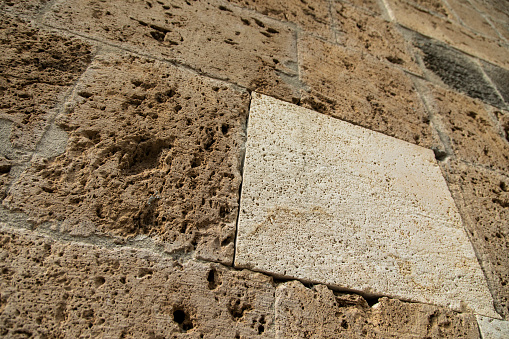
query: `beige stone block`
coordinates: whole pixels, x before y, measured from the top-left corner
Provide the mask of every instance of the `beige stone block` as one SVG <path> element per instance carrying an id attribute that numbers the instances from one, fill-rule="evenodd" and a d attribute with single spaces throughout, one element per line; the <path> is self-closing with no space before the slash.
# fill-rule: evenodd
<path id="1" fill-rule="evenodd" d="M 397 0 L 387 0 L 394 15 L 397 22 L 406 27 L 422 34 L 444 42 L 460 50 L 477 57 L 507 68 L 509 67 L 509 56 L 508 49 L 500 41 L 478 35 L 471 31 L 461 26 L 452 19 L 445 19 L 421 10 L 405 2 Z"/>
<path id="2" fill-rule="evenodd" d="M 503 22 L 507 22 L 509 19 L 509 9 L 504 1 L 500 1 L 496 0 L 492 1 L 480 0 L 469 0 L 470 3 L 477 9 L 486 15 L 491 19 L 497 20 Z"/>
<path id="3" fill-rule="evenodd" d="M 336 42 L 340 45 L 371 54 L 381 61 L 387 61 L 417 74 L 421 74 L 422 72 L 415 60 L 414 51 L 410 43 L 405 40 L 394 24 L 386 21 L 381 18 L 367 14 L 363 11 L 348 4 L 343 2 L 334 2 L 332 5 L 332 14 L 333 22 L 336 33 Z"/>
<path id="4" fill-rule="evenodd" d="M 433 86 L 430 92 L 435 99 L 429 105 L 441 119 L 444 125 L 444 132 L 450 138 L 453 150 L 457 158 L 474 164 L 477 164 L 507 172 L 509 169 L 509 144 L 500 133 L 497 127 L 496 122 L 487 109 L 487 107 L 480 100 L 471 98 L 461 94 Z"/>
<path id="5" fill-rule="evenodd" d="M 493 39 L 500 39 L 497 33 L 490 24 L 475 7 L 472 6 L 468 0 L 447 0 L 448 3 L 452 8 L 463 24 L 469 28 L 484 35 Z"/>
<path id="6" fill-rule="evenodd" d="M 333 40 L 329 7 L 329 1 L 325 0 L 315 0 L 311 1 L 301 0 L 237 0 L 226 0 L 233 4 L 251 9 L 268 16 L 279 20 L 291 22 L 298 25 L 304 31 L 315 34 L 327 40 Z"/>
<path id="7" fill-rule="evenodd" d="M 479 329 L 483 339 L 503 339 L 509 337 L 509 322 L 505 321 L 481 316 L 477 316 L 478 323 L 479 325 Z"/>
<path id="8" fill-rule="evenodd" d="M 219 0 L 201 1 L 132 1 L 128 6 L 121 0 L 102 2 L 92 2 L 84 0 L 58 1 L 44 17 L 45 23 L 132 50 L 145 55 L 150 55 L 190 66 L 197 71 L 290 101 L 298 94 L 293 85 L 297 76 L 297 63 L 295 33 L 290 26 L 249 10 L 230 5 Z"/>
<path id="9" fill-rule="evenodd" d="M 237 214 L 239 187 L 241 181 L 240 166 L 249 98 L 249 94 L 223 82 L 212 80 L 158 61 L 108 54 L 97 57 L 82 78 L 68 106 L 69 113 L 58 118 L 56 123 L 70 135 L 64 153 L 48 159 L 42 158 L 45 150 L 39 150 L 38 161 L 15 182 L 3 204 L 9 208 L 23 211 L 32 217 L 36 225 L 51 221 L 60 231 L 86 235 L 98 234 L 131 238 L 140 235 L 150 235 L 164 246 L 168 252 L 187 252 L 195 250 L 198 257 L 231 264 Z M 53 144 L 48 151 L 56 150 Z"/>
<path id="10" fill-rule="evenodd" d="M 498 317 L 493 308 L 493 301 L 474 252 L 461 223 L 461 219 L 432 151 L 306 109 L 255 93 L 251 105 L 236 246 L 235 266 L 248 268 L 281 276 L 322 283 L 371 295 L 383 295 L 470 311 L 489 316 Z"/>
<path id="11" fill-rule="evenodd" d="M 311 288 L 306 288 L 300 282 L 292 281 L 278 286 L 275 297 L 275 329 L 277 338 L 473 338 L 479 338 L 479 334 L 475 316 L 471 314 L 465 314 L 457 313 L 447 309 L 425 304 L 409 303 L 393 299 L 381 298 L 372 307 L 360 296 L 335 292 L 328 289 L 323 285 L 316 285 Z"/>
<path id="12" fill-rule="evenodd" d="M 381 11 L 379 2 L 376 0 L 349 0 L 348 2 L 359 8 L 361 8 L 370 12 L 377 15 L 381 15 Z M 341 1 L 345 2 L 346 1 L 340 0 L 333 0 L 336 2 Z"/>
<path id="13" fill-rule="evenodd" d="M 13 147 L 33 151 L 48 125 L 48 121 L 55 113 L 53 109 L 58 102 L 62 100 L 61 96 L 74 83 L 90 62 L 91 47 L 87 44 L 80 40 L 66 38 L 40 31 L 20 19 L 0 15 L 0 37 L 2 49 L 0 56 L 0 118 L 14 122 L 9 136 Z"/>
<path id="14" fill-rule="evenodd" d="M 274 312 L 273 308 L 275 288 L 272 278 L 258 273 L 231 270 L 219 264 L 189 261 L 181 263 L 147 251 L 124 248 L 101 248 L 89 245 L 56 241 L 26 232 L 9 230 L 4 224 L 0 232 L 0 288 L 1 292 L 0 317 L 0 336 L 5 337 L 18 337 L 21 333 L 26 336 L 56 338 L 103 337 L 116 338 L 127 337 L 150 338 L 274 338 Z"/>
<path id="15" fill-rule="evenodd" d="M 509 225 L 507 221 L 509 217 L 509 177 L 474 166 L 470 166 L 457 162 L 451 162 L 442 166 L 454 198 L 459 209 L 470 237 L 488 281 L 488 284 L 494 298 L 494 304 L 497 311 L 508 320 L 509 314 L 509 258 L 507 254 L 509 250 Z"/>
<path id="16" fill-rule="evenodd" d="M 301 79 L 311 89 L 307 92 L 303 93 L 301 103 L 306 107 L 410 142 L 425 146 L 432 145 L 431 129 L 429 125 L 429 120 L 421 101 L 410 78 L 401 70 L 360 51 L 351 50 L 307 36 L 299 40 L 300 71 Z"/>

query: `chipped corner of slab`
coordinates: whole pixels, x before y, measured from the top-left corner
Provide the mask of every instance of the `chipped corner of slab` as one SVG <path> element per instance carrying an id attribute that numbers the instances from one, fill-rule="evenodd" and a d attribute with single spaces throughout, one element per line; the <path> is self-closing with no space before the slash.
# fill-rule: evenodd
<path id="1" fill-rule="evenodd" d="M 366 129 L 295 105 L 253 92 L 247 133 L 246 154 L 237 235 L 235 265 L 283 276 L 324 283 L 332 286 L 456 308 L 466 308 L 476 313 L 499 318 L 493 307 L 493 301 L 475 254 L 462 225 L 460 216 L 431 150 Z"/>

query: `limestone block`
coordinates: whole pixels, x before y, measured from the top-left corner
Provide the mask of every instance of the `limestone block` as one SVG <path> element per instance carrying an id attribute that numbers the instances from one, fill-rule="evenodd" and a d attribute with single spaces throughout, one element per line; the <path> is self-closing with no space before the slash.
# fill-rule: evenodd
<path id="1" fill-rule="evenodd" d="M 470 98 L 456 92 L 449 91 L 439 87 L 432 86 L 431 92 L 434 99 L 429 106 L 433 108 L 436 114 L 440 116 L 445 128 L 443 132 L 448 135 L 451 141 L 453 150 L 458 159 L 507 172 L 509 171 L 509 143 L 501 136 L 493 118 L 490 115 L 484 104 L 478 100 Z"/>
<path id="2" fill-rule="evenodd" d="M 487 80 L 478 64 L 475 60 L 456 50 L 446 45 L 435 40 L 425 38 L 421 36 L 414 36 L 414 44 L 421 49 L 423 61 L 426 67 L 432 72 L 431 79 L 440 81 L 453 89 L 464 93 L 474 98 L 478 98 L 491 105 L 502 108 L 506 106 L 503 100 L 492 85 Z"/>
<path id="3" fill-rule="evenodd" d="M 414 57 L 413 47 L 404 38 L 393 23 L 388 22 L 379 17 L 367 14 L 368 13 L 343 2 L 333 2 L 332 7 L 332 16 L 334 28 L 336 32 L 336 42 L 345 47 L 367 52 L 380 60 L 387 61 L 418 74 L 422 73 Z"/>
<path id="4" fill-rule="evenodd" d="M 310 88 L 309 92 L 303 93 L 301 102 L 304 106 L 398 138 L 421 145 L 428 146 L 432 145 L 431 131 L 429 120 L 413 84 L 407 75 L 401 70 L 366 54 L 360 51 L 354 51 L 307 36 L 299 40 L 300 72 L 301 78 Z"/>
<path id="5" fill-rule="evenodd" d="M 200 76 L 162 62 L 131 57 L 106 54 L 97 57 L 83 76 L 68 104 L 69 113 L 58 118 L 56 123 L 70 135 L 64 153 L 54 158 L 40 159 L 15 182 L 3 204 L 9 208 L 23 211 L 31 216 L 36 226 L 49 221 L 62 231 L 80 234 L 80 228 L 92 225 L 93 233 L 132 238 L 137 235 L 150 235 L 165 246 L 168 252 L 187 252 L 195 250 L 198 257 L 231 264 L 241 178 L 239 170 L 249 98 L 249 94 L 224 83 Z"/>
<path id="6" fill-rule="evenodd" d="M 279 20 L 291 22 L 296 24 L 306 31 L 315 34 L 332 41 L 333 37 L 331 27 L 331 22 L 329 8 L 329 2 L 326 0 L 316 0 L 312 1 L 300 0 L 280 0 L 276 1 L 272 0 L 226 0 L 230 3 L 251 9 L 268 16 Z"/>
<path id="7" fill-rule="evenodd" d="M 58 1 L 45 16 L 44 22 L 52 26 L 68 29 L 83 35 L 97 39 L 139 52 L 190 66 L 199 72 L 219 78 L 290 101 L 298 94 L 293 87 L 292 82 L 297 76 L 296 63 L 295 32 L 287 25 L 252 11 L 233 6 L 220 0 L 204 1 L 206 0 L 192 1 L 181 0 L 173 1 L 132 1 L 127 7 L 124 0 L 118 0 L 103 2 L 92 2 L 84 0 Z"/>
<path id="8" fill-rule="evenodd" d="M 376 15 L 380 15 L 381 13 L 380 6 L 377 0 L 349 0 L 348 2 L 359 8 L 366 10 Z M 336 2 L 339 1 L 343 1 L 341 0 L 335 0 Z"/>
<path id="9" fill-rule="evenodd" d="M 509 70 L 484 62 L 482 62 L 482 66 L 484 70 L 491 80 L 495 85 L 505 101 L 507 106 L 509 103 Z"/>
<path id="10" fill-rule="evenodd" d="M 0 118 L 14 122 L 10 137 L 13 147 L 34 151 L 36 145 L 46 128 L 53 109 L 59 99 L 59 95 L 66 91 L 77 79 L 79 75 L 83 72 L 90 61 L 91 47 L 87 44 L 80 40 L 66 38 L 42 32 L 19 19 L 0 15 L 0 42 L 2 53 L 0 53 Z"/>
<path id="11" fill-rule="evenodd" d="M 503 67 L 509 67 L 509 54 L 506 47 L 501 44 L 497 39 L 493 39 L 478 35 L 457 23 L 439 16 L 434 15 L 415 7 L 404 1 L 398 0 L 387 0 L 396 20 L 399 24 L 432 38 L 439 40 L 467 53 L 488 61 Z"/>
<path id="12" fill-rule="evenodd" d="M 447 175 L 446 177 L 458 207 L 462 215 L 466 227 L 487 278 L 490 289 L 494 297 L 496 310 L 509 320 L 509 258 L 507 254 L 509 250 L 509 194 L 509 177 L 485 170 L 479 167 L 470 166 L 457 162 L 451 162 L 442 166 Z"/>
<path id="13" fill-rule="evenodd" d="M 89 245 L 59 242 L 31 234 L 2 227 L 0 234 L 0 287 L 1 293 L 0 316 L 0 336 L 5 337 L 25 336 L 56 338 L 102 337 L 115 338 L 235 338 L 274 338 L 274 312 L 273 308 L 275 288 L 271 278 L 258 273 L 232 270 L 218 264 L 189 261 L 182 263 L 142 250 L 100 248 Z"/>
<path id="14" fill-rule="evenodd" d="M 505 321 L 481 316 L 477 316 L 478 323 L 479 325 L 479 329 L 483 339 L 503 339 L 509 337 L 509 322 Z"/>
<path id="15" fill-rule="evenodd" d="M 469 1 L 465 0 L 447 0 L 447 2 L 464 25 L 473 30 L 485 36 L 496 40 L 500 39 L 497 33 L 490 24 L 474 6 Z"/>
<path id="16" fill-rule="evenodd" d="M 509 18 L 509 9 L 504 1 L 494 0 L 495 1 L 475 0 L 469 0 L 470 3 L 477 9 L 485 15 L 489 17 L 492 21 L 496 20 L 502 22 L 508 22 Z"/>
<path id="17" fill-rule="evenodd" d="M 32 19 L 48 4 L 49 0 L 13 0 L 9 1 L 4 1 L 0 2 L 0 12 L 4 13 L 8 13 L 17 16 L 25 17 L 28 19 Z"/>
<path id="18" fill-rule="evenodd" d="M 362 297 L 355 295 L 333 292 L 322 285 L 316 285 L 311 288 L 306 288 L 298 281 L 292 281 L 278 286 L 276 290 L 275 315 L 275 329 L 277 338 L 473 338 L 480 338 L 474 314 L 459 314 L 447 309 L 425 304 L 408 303 L 393 299 L 381 298 L 373 306 L 369 306 L 367 302 Z"/>
<path id="19" fill-rule="evenodd" d="M 493 301 L 474 252 L 461 223 L 460 216 L 431 151 L 306 109 L 255 93 L 251 103 L 240 211 L 237 233 L 235 266 L 313 282 L 318 282 L 344 289 L 360 291 L 368 295 L 381 295 L 451 307 L 456 310 L 467 310 L 493 317 L 499 317 L 493 308 Z"/>

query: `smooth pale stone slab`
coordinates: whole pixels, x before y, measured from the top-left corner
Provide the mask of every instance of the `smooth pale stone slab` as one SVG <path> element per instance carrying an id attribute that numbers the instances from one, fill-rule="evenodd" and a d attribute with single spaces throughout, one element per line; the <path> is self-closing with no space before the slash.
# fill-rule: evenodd
<path id="1" fill-rule="evenodd" d="M 370 295 L 381 295 L 450 307 L 456 310 L 468 311 L 499 318 L 493 307 L 493 301 L 471 245 L 463 228 L 459 214 L 431 150 L 427 149 L 320 114 L 264 95 L 253 93 L 248 126 L 248 134 L 236 247 L 235 266 L 308 281 L 324 283 L 339 288 L 361 292 Z"/>
<path id="2" fill-rule="evenodd" d="M 509 321 L 506 321 L 477 315 L 477 319 L 478 323 L 480 332 L 483 339 L 505 339 L 509 338 Z"/>

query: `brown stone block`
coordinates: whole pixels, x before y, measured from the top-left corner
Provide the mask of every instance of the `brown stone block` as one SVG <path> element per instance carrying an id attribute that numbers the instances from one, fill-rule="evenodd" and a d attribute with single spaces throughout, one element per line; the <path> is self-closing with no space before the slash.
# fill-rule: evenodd
<path id="1" fill-rule="evenodd" d="M 508 222 L 509 218 L 509 177 L 498 174 L 494 172 L 464 164 L 460 162 L 451 162 L 442 166 L 445 176 L 464 221 L 466 227 L 488 281 L 488 285 L 494 298 L 496 311 L 508 320 L 509 314 L 509 255 L 509 226 Z"/>
<path id="2" fill-rule="evenodd" d="M 408 28 L 416 31 L 422 34 L 444 42 L 458 49 L 482 59 L 486 60 L 504 67 L 509 67 L 509 57 L 508 48 L 497 40 L 478 35 L 471 31 L 448 19 L 433 15 L 409 4 L 398 0 L 388 0 L 391 9 L 398 23 Z"/>
<path id="3" fill-rule="evenodd" d="M 52 26 L 63 28 L 142 53 L 188 65 L 198 71 L 289 101 L 298 94 L 290 81 L 297 77 L 296 63 L 295 32 L 287 25 L 249 10 L 226 4 L 219 0 L 201 1 L 133 1 L 127 6 L 124 1 L 92 2 L 81 0 L 72 0 L 55 4 L 45 16 L 44 22 Z"/>
<path id="4" fill-rule="evenodd" d="M 318 35 L 327 40 L 333 40 L 329 10 L 329 2 L 326 0 L 316 0 L 312 1 L 300 0 L 246 0 L 227 0 L 228 2 L 251 9 L 268 16 L 279 20 L 291 22 L 296 24 L 306 31 Z"/>
<path id="5" fill-rule="evenodd" d="M 489 17 L 489 18 L 503 22 L 507 22 L 509 19 L 509 9 L 505 0 L 492 0 L 488 1 L 484 0 L 468 0 L 477 9 Z"/>
<path id="6" fill-rule="evenodd" d="M 375 305 L 371 306 L 360 296 L 333 292 L 322 285 L 316 285 L 311 288 L 304 287 L 300 282 L 293 281 L 278 286 L 276 290 L 275 316 L 276 322 L 276 335 L 281 338 L 402 338 L 480 338 L 474 314 L 459 314 L 450 310 L 430 305 L 403 302 L 396 299 L 380 298 Z"/>
<path id="7" fill-rule="evenodd" d="M 381 14 L 381 11 L 380 6 L 377 0 L 348 0 L 348 2 L 359 8 L 370 11 L 374 14 L 379 15 Z M 342 0 L 333 0 L 337 2 L 341 1 L 345 2 Z"/>
<path id="8" fill-rule="evenodd" d="M 271 278 L 258 273 L 231 270 L 219 264 L 191 262 L 181 263 L 142 250 L 98 248 L 94 246 L 57 242 L 25 232 L 7 231 L 3 229 L 0 233 L 0 253 L 1 257 L 0 282 L 1 297 L 0 312 L 0 337 L 15 337 L 22 334 L 28 336 L 53 338 L 57 337 L 76 338 L 80 337 L 199 338 L 234 338 L 273 337 L 274 325 L 273 306 L 275 288 Z"/>
<path id="9" fill-rule="evenodd" d="M 431 130 L 427 115 L 412 82 L 403 71 L 387 63 L 381 62 L 365 53 L 350 50 L 309 37 L 305 37 L 299 40 L 299 47 L 301 78 L 309 86 L 310 91 L 302 94 L 301 105 L 388 135 L 427 147 L 432 144 Z"/>
<path id="10" fill-rule="evenodd" d="M 455 13 L 464 24 L 471 29 L 493 39 L 500 39 L 497 33 L 486 19 L 482 15 L 479 11 L 478 11 L 471 5 L 469 1 L 465 0 L 448 0 L 448 4 L 451 6 Z"/>
<path id="11" fill-rule="evenodd" d="M 68 89 L 85 69 L 90 61 L 91 47 L 80 40 L 61 37 L 46 33 L 33 28 L 23 21 L 5 16 L 0 16 L 0 44 L 2 52 L 0 56 L 0 118 L 14 122 L 10 139 L 14 147 L 34 151 L 37 143 L 46 129 L 52 110 L 58 101 L 60 95 Z"/>
<path id="12" fill-rule="evenodd" d="M 500 134 L 495 122 L 482 102 L 455 92 L 450 91 L 437 87 L 432 87 L 431 92 L 434 98 L 432 106 L 436 113 L 440 116 L 445 128 L 445 132 L 450 138 L 453 150 L 457 158 L 475 164 L 477 164 L 503 171 L 509 171 L 509 144 Z"/>
<path id="13" fill-rule="evenodd" d="M 369 15 L 362 11 L 348 4 L 339 2 L 335 2 L 332 6 L 332 11 L 334 27 L 337 32 L 336 41 L 340 45 L 366 52 L 381 60 L 390 62 L 394 64 L 407 69 L 417 74 L 423 74 L 416 62 L 412 45 L 408 43 L 393 24 L 382 19 L 382 18 Z"/>
<path id="14" fill-rule="evenodd" d="M 123 57 L 107 55 L 98 57 L 84 75 L 77 87 L 74 106 L 70 113 L 57 119 L 57 124 L 68 133 L 69 139 L 64 153 L 54 158 L 41 159 L 25 172 L 13 186 L 4 203 L 10 208 L 22 210 L 33 217 L 36 225 L 48 221 L 63 221 L 62 230 L 83 236 L 98 233 L 130 237 L 142 234 L 154 236 L 165 244 L 168 252 L 196 250 L 199 257 L 226 263 L 232 262 L 239 187 L 241 181 L 240 168 L 249 95 L 230 86 L 157 61 L 150 61 L 129 56 Z"/>
<path id="15" fill-rule="evenodd" d="M 50 0 L 8 0 L 0 2 L 0 12 L 9 13 L 16 15 L 24 16 L 28 19 L 32 19 L 36 15 L 47 5 Z"/>

